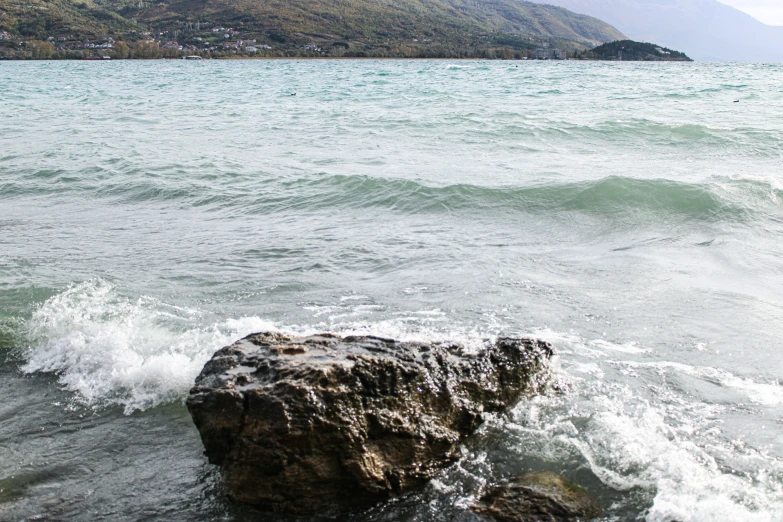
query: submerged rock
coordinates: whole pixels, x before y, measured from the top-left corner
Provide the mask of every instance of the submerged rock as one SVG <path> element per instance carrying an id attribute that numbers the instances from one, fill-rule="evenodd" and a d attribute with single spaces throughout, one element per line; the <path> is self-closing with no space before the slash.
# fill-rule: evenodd
<path id="1" fill-rule="evenodd" d="M 575 522 L 596 517 L 602 513 L 595 500 L 579 486 L 554 473 L 548 472 L 530 472 L 512 481 L 504 482 L 494 487 L 479 500 L 471 509 L 486 520 L 494 522 Z"/>
<path id="2" fill-rule="evenodd" d="M 550 345 L 539 340 L 502 338 L 471 355 L 455 345 L 400 342 L 374 337 L 339 337 L 331 334 L 297 337 L 259 332 L 219 350 L 204 367 L 186 401 L 211 462 L 220 466 L 226 493 L 236 501 L 258 505 L 263 509 L 301 513 L 320 511 L 328 507 L 359 505 L 393 496 L 423 485 L 459 456 L 458 444 L 481 424 L 483 413 L 504 411 L 537 384 L 536 374 L 551 353 Z"/>

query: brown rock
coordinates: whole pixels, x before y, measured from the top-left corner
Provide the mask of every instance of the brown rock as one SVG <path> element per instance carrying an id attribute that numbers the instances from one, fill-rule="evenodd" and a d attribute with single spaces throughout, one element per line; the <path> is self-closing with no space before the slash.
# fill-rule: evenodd
<path id="1" fill-rule="evenodd" d="M 594 499 L 579 486 L 554 473 L 548 472 L 530 472 L 514 480 L 501 483 L 491 489 L 471 509 L 489 521 L 498 522 L 573 522 L 585 520 L 599 516 L 601 511 Z"/>
<path id="2" fill-rule="evenodd" d="M 548 344 L 535 340 L 502 338 L 474 354 L 467 354 L 459 346 L 402 342 L 374 337 L 340 337 L 328 334 L 294 338 L 276 333 L 260 333 L 249 336 L 217 352 L 201 372 L 186 402 L 212 463 L 220 465 L 225 489 L 230 498 L 271 510 L 299 513 L 316 512 L 330 507 L 359 505 L 396 495 L 421 486 L 458 457 L 458 444 L 478 427 L 485 412 L 500 412 L 514 404 L 522 393 L 536 388 L 536 374 L 552 352 Z"/>

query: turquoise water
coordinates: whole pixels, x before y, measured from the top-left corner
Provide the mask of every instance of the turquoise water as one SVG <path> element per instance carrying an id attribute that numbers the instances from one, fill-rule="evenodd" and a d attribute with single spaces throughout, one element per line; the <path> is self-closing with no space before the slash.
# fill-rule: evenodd
<path id="1" fill-rule="evenodd" d="M 363 332 L 405 339 L 446 340 L 475 344 L 498 335 L 534 335 L 552 341 L 558 355 L 550 370 L 559 390 L 524 401 L 508 416 L 492 418 L 465 447 L 465 458 L 422 492 L 339 520 L 472 520 L 464 510 L 484 484 L 529 470 L 553 469 L 585 485 L 606 507 L 605 521 L 783 521 L 783 353 L 783 205 L 783 67 L 765 65 L 404 61 L 278 61 L 224 62 L 0 63 L 0 520 L 284 520 L 228 504 L 182 402 L 201 367 L 217 348 L 257 330 Z"/>

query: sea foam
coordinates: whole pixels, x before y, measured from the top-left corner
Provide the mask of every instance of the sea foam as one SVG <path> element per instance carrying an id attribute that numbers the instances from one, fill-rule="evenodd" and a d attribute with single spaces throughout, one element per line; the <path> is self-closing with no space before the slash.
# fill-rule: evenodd
<path id="1" fill-rule="evenodd" d="M 638 519 L 653 522 L 730 520 L 748 522 L 783 520 L 783 462 L 767 452 L 768 448 L 753 446 L 725 428 L 722 418 L 727 413 L 725 404 L 707 402 L 671 388 L 658 387 L 658 393 L 651 395 L 636 381 L 643 379 L 654 387 L 655 380 L 638 375 L 624 380 L 611 373 L 613 369 L 628 367 L 648 370 L 660 376 L 662 372 L 699 378 L 745 395 L 753 403 L 763 406 L 777 405 L 782 388 L 776 383 L 762 383 L 716 368 L 700 367 L 666 361 L 615 361 L 611 358 L 619 352 L 654 359 L 659 357 L 654 351 L 640 346 L 585 339 L 573 334 L 539 330 L 535 334 L 552 342 L 559 351 L 569 353 L 568 364 L 556 368 L 566 392 L 539 396 L 514 408 L 513 420 L 505 425 L 521 453 L 554 462 L 579 460 L 607 487 L 624 493 L 642 492 L 648 507 Z M 612 505 L 609 512 L 621 508 Z"/>
<path id="2" fill-rule="evenodd" d="M 112 283 L 101 279 L 96 279 L 73 286 L 43 303 L 32 315 L 28 324 L 29 345 L 23 372 L 51 372 L 57 374 L 61 385 L 68 390 L 76 393 L 77 400 L 91 406 L 121 405 L 127 414 L 184 398 L 204 364 L 218 348 L 254 331 L 275 329 L 274 325 L 257 318 L 232 319 L 197 327 L 200 311 L 169 305 L 150 297 L 129 298 L 122 295 Z"/>
<path id="3" fill-rule="evenodd" d="M 521 450 L 528 454 L 537 454 L 547 460 L 560 460 L 567 457 L 580 459 L 603 484 L 617 491 L 642 491 L 649 499 L 650 505 L 642 518 L 648 522 L 701 521 L 725 520 L 757 522 L 783 519 L 782 489 L 777 478 L 783 469 L 779 462 L 749 448 L 738 448 L 723 440 L 719 428 L 710 428 L 709 411 L 688 411 L 688 405 L 678 412 L 639 400 L 629 389 L 615 390 L 602 385 L 589 387 L 592 398 L 583 402 L 571 397 L 539 397 L 515 410 L 516 422 L 509 425 Z M 730 452 L 736 470 L 730 469 L 722 457 Z M 688 420 L 679 424 L 672 422 L 672 414 Z M 574 419 L 591 410 L 582 421 L 575 425 Z M 764 470 L 753 474 L 745 470 Z"/>
<path id="4" fill-rule="evenodd" d="M 490 333 L 473 328 L 455 329 L 441 319 L 442 312 L 427 310 L 378 321 L 363 321 L 380 306 L 366 303 L 366 296 L 349 296 L 340 300 L 341 304 L 328 309 L 333 313 L 327 321 L 314 324 L 281 326 L 258 317 L 232 318 L 209 322 L 202 311 L 168 304 L 158 299 L 146 296 L 133 298 L 126 296 L 112 283 L 103 279 L 94 279 L 70 287 L 42 303 L 33 313 L 27 324 L 28 347 L 23 373 L 55 373 L 64 389 L 74 392 L 76 401 L 92 407 L 119 405 L 129 414 L 167 403 L 184 400 L 203 366 L 217 350 L 253 332 L 272 331 L 306 335 L 329 331 L 345 335 L 372 335 L 408 341 L 433 342 L 458 342 L 471 351 L 494 339 Z"/>

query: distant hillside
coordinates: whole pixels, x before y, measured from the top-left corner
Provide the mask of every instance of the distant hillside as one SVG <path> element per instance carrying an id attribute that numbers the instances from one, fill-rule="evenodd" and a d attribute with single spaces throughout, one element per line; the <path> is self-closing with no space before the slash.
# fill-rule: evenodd
<path id="1" fill-rule="evenodd" d="M 579 54 L 577 58 L 584 59 L 628 61 L 693 61 L 683 53 L 650 43 L 637 42 L 630 40 L 621 40 L 604 44 L 593 49 L 585 51 Z"/>
<path id="2" fill-rule="evenodd" d="M 12 48 L 8 42 L 19 39 L 43 42 L 48 39 L 55 52 L 84 50 L 74 42 L 141 41 L 187 52 L 207 50 L 213 54 L 244 52 L 249 47 L 257 53 L 278 55 L 461 56 L 517 57 L 544 44 L 572 51 L 623 38 L 623 34 L 600 20 L 558 7 L 515 0 L 158 0 L 0 0 L 0 48 L 3 41 L 8 53 Z M 241 42 L 233 48 L 228 43 Z"/>
<path id="3" fill-rule="evenodd" d="M 783 27 L 769 26 L 734 8 L 714 0 L 531 0 L 543 4 L 553 4 L 564 7 L 575 12 L 587 14 L 608 22 L 634 40 L 657 42 L 668 47 L 678 49 L 699 61 L 783 62 Z"/>

